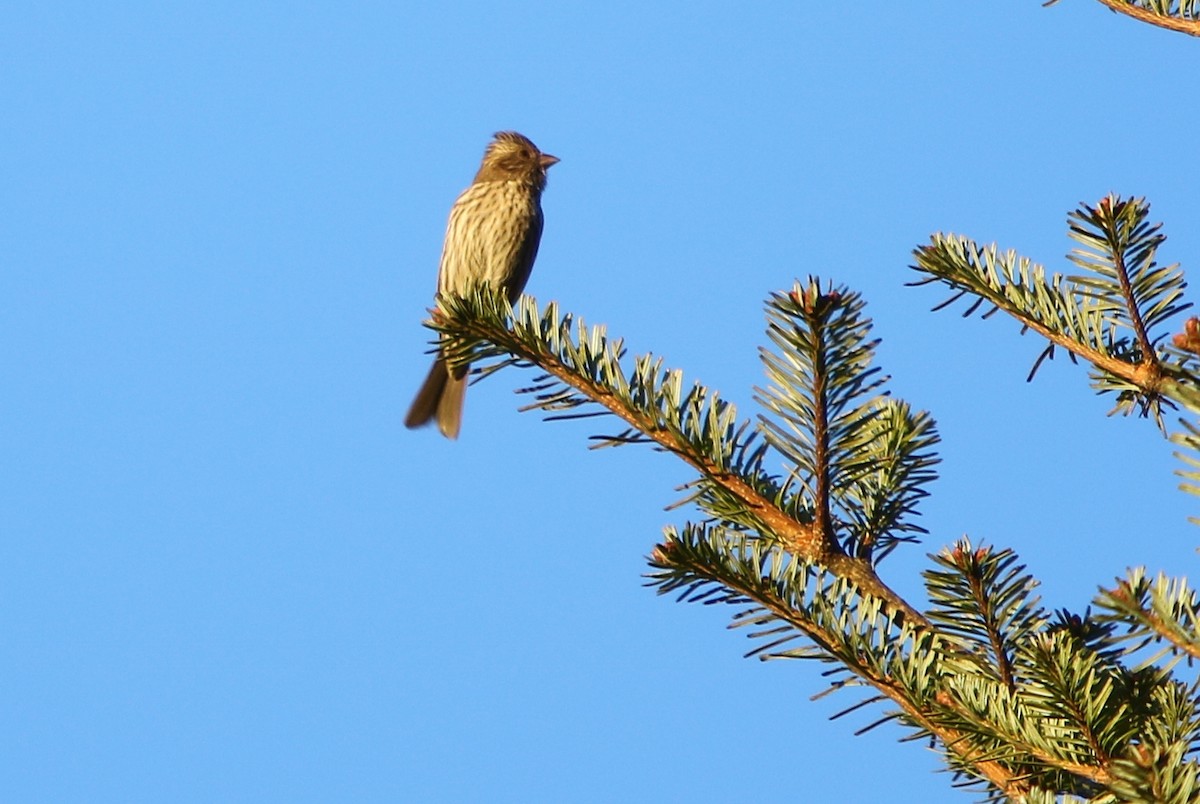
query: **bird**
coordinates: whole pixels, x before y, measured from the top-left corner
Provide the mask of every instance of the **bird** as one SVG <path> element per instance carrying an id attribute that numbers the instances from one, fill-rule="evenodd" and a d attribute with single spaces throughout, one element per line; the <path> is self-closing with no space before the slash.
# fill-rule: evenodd
<path id="1" fill-rule="evenodd" d="M 458 197 L 450 211 L 438 273 L 437 292 L 440 296 L 466 296 L 485 283 L 504 293 L 510 304 L 514 304 L 526 285 L 538 251 L 543 227 L 541 197 L 546 185 L 548 169 L 561 160 L 538 149 L 530 139 L 514 131 L 502 131 L 495 134 L 486 149 L 473 181 Z M 446 438 L 455 439 L 459 436 L 468 369 L 466 365 L 451 366 L 440 352 L 405 417 L 406 428 L 417 428 L 436 419 L 437 427 Z"/>

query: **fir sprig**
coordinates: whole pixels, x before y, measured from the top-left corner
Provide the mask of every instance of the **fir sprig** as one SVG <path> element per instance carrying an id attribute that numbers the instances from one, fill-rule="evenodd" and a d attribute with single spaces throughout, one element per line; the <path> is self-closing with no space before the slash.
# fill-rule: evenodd
<path id="1" fill-rule="evenodd" d="M 1136 653 L 1153 644 L 1161 646 L 1161 650 L 1147 657 L 1143 663 L 1150 664 L 1168 656 L 1173 657 L 1167 667 L 1182 658 L 1200 659 L 1200 597 L 1190 586 L 1186 578 L 1171 578 L 1161 573 L 1151 580 L 1141 568 L 1134 568 L 1112 588 L 1101 590 L 1095 602 L 1101 611 L 1097 621 L 1125 627 L 1124 633 L 1114 638 L 1114 642 L 1125 644 L 1126 653 Z"/>
<path id="2" fill-rule="evenodd" d="M 1017 645 L 1045 627 L 1049 618 L 1038 605 L 1039 599 L 1032 593 L 1038 584 L 1017 561 L 1016 553 L 1008 549 L 995 551 L 985 547 L 975 548 L 966 539 L 932 557 L 939 568 L 925 571 L 926 587 L 933 607 L 929 612 L 930 619 L 947 633 L 955 635 L 976 654 L 986 657 L 990 675 L 1011 691 L 1015 689 L 1018 680 L 1014 670 L 1014 655 Z"/>
<path id="3" fill-rule="evenodd" d="M 737 419 L 735 406 L 698 382 L 686 388 L 681 371 L 664 369 L 662 360 L 646 354 L 635 359 L 631 371 L 622 362 L 623 342 L 610 340 L 602 327 L 588 327 L 551 303 L 541 313 L 532 297 L 523 297 L 515 313 L 500 296 L 483 289 L 472 295 L 441 300 L 441 313 L 429 325 L 441 333 L 452 360 L 495 361 L 482 370 L 518 363 L 535 365 L 545 373 L 527 391 L 536 397 L 526 408 L 548 412 L 551 418 L 565 418 L 564 413 L 614 415 L 624 426 L 617 431 L 592 437 L 598 447 L 645 442 L 680 457 L 699 472 L 691 497 L 715 515 L 730 520 L 733 526 L 779 539 L 795 551 L 819 553 L 819 543 L 805 501 L 763 468 L 764 445 L 746 423 Z"/>
<path id="4" fill-rule="evenodd" d="M 1044 268 L 1010 250 L 1002 254 L 995 245 L 981 247 L 963 236 L 935 234 L 930 244 L 917 249 L 915 269 L 927 276 L 912 284 L 943 283 L 954 292 L 937 310 L 965 296 L 974 297 L 965 314 L 969 315 L 985 304 L 1011 315 L 1026 329 L 1037 332 L 1048 340 L 1030 375 L 1059 348 L 1092 364 L 1092 384 L 1100 393 L 1114 393 L 1118 399 L 1113 411 L 1152 417 L 1163 427 L 1162 409 L 1181 399 L 1195 399 L 1197 382 L 1187 355 L 1164 347 L 1166 321 L 1190 306 L 1181 299 L 1186 284 L 1177 265 L 1159 266 L 1155 255 L 1164 238 L 1156 225 L 1147 224 L 1149 205 L 1143 200 L 1109 195 L 1094 206 L 1082 205 L 1070 215 L 1070 234 L 1080 245 L 1069 258 L 1090 273 L 1081 276 L 1047 275 Z"/>
<path id="5" fill-rule="evenodd" d="M 797 481 L 812 504 L 815 526 L 827 545 L 838 544 L 848 554 L 867 561 L 878 560 L 922 530 L 910 521 L 920 499 L 927 495 L 926 485 L 937 477 L 932 468 L 938 461 L 933 450 L 939 440 L 933 420 L 926 412 L 915 412 L 905 403 L 888 399 L 883 391 L 887 379 L 873 363 L 877 340 L 870 337 L 871 326 L 861 295 L 845 288 L 826 286 L 811 277 L 806 284 L 797 283 L 790 293 L 775 293 L 767 302 L 768 336 L 777 348 L 760 350 L 770 384 L 755 397 L 769 414 L 760 416 L 763 437 L 787 460 L 790 478 Z"/>

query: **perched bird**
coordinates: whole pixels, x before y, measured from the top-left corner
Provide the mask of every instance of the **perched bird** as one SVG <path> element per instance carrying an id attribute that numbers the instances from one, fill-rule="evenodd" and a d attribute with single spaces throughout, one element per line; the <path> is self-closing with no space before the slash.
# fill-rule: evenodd
<path id="1" fill-rule="evenodd" d="M 438 294 L 464 296 L 485 282 L 504 292 L 510 303 L 514 303 L 524 289 L 537 254 L 544 221 L 540 201 L 547 180 L 546 171 L 560 159 L 540 151 L 527 137 L 512 131 L 496 133 L 486 149 L 480 167 L 471 185 L 457 198 L 450 213 L 438 274 Z M 412 429 L 436 419 L 440 432 L 449 439 L 458 438 L 468 369 L 464 364 L 451 369 L 440 353 L 406 416 L 405 425 Z"/>

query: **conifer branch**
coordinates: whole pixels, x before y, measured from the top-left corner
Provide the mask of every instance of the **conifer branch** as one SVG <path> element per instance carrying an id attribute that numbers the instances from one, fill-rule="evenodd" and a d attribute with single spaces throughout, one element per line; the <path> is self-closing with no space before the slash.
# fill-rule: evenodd
<path id="1" fill-rule="evenodd" d="M 856 398 L 878 387 L 878 382 L 867 379 L 875 372 L 866 368 L 874 344 L 866 341 L 867 326 L 857 316 L 862 303 L 855 299 L 845 299 L 831 287 L 823 292 L 819 282 L 811 278 L 804 288 L 799 284 L 788 294 L 775 293 L 768 302 L 768 335 L 780 348 L 779 355 L 764 349 L 760 351 L 773 387 L 760 393 L 757 399 L 782 422 L 763 419 L 765 439 L 793 464 L 793 476 L 798 478 L 812 497 L 814 526 L 823 543 L 824 559 L 844 552 L 837 536 L 833 506 L 834 488 L 840 486 L 845 472 L 835 446 L 839 421 Z M 856 416 L 854 426 L 862 426 L 866 419 Z"/>
<path id="2" fill-rule="evenodd" d="M 755 396 L 770 415 L 759 416 L 763 435 L 791 466 L 790 478 L 797 480 L 813 500 L 814 520 L 821 522 L 831 562 L 840 552 L 874 564 L 922 529 L 911 521 L 939 462 L 932 448 L 940 441 L 932 417 L 888 396 L 883 388 L 887 380 L 872 363 L 878 340 L 870 338 L 871 321 L 864 316 L 861 295 L 844 288 L 825 287 L 811 276 L 805 284 L 798 283 L 789 294 L 775 293 L 768 301 L 768 334 L 777 350 L 760 350 L 770 385 Z"/>
<path id="3" fill-rule="evenodd" d="M 468 296 L 442 298 L 429 326 L 443 335 L 439 343 L 448 362 L 477 362 L 500 357 L 506 365 L 518 360 L 538 367 L 563 389 L 555 392 L 543 384 L 533 386 L 542 392 L 533 407 L 547 410 L 576 409 L 596 404 L 629 426 L 623 433 L 598 437 L 602 444 L 648 441 L 684 460 L 702 476 L 693 497 L 714 513 L 773 540 L 806 561 L 822 565 L 856 583 L 864 592 L 887 602 L 898 620 L 930 628 L 924 616 L 881 580 L 868 560 L 847 555 L 837 540 L 830 537 L 831 523 L 819 529 L 812 501 L 790 492 L 761 469 L 764 451 L 736 420 L 736 409 L 699 383 L 685 394 L 681 372 L 663 372 L 661 361 L 647 354 L 637 359 L 631 377 L 622 366 L 623 343 L 609 341 L 602 327 L 587 328 L 569 315 L 561 317 L 553 302 L 541 314 L 532 298 L 524 297 L 515 314 L 501 298 L 485 287 Z M 855 375 L 838 380 L 852 389 L 833 401 L 843 426 L 852 425 L 844 404 L 874 386 Z M 916 488 L 933 477 L 928 471 L 912 481 Z M 921 431 L 924 446 L 931 444 L 927 427 Z M 827 308 L 839 301 L 836 296 L 821 303 Z"/>
<path id="4" fill-rule="evenodd" d="M 1072 256 L 1073 261 L 1085 268 L 1099 271 L 1107 269 L 1115 279 L 1137 341 L 1143 364 L 1158 367 L 1154 357 L 1155 350 L 1148 331 L 1147 322 L 1131 280 L 1130 261 L 1135 260 L 1149 263 L 1153 269 L 1153 253 L 1165 238 L 1157 233 L 1162 224 L 1148 226 L 1144 223 L 1149 207 L 1130 201 L 1117 199 L 1111 195 L 1102 199 L 1094 211 L 1086 206 L 1072 213 L 1071 236 L 1082 243 L 1089 245 L 1093 242 L 1095 229 L 1101 231 L 1105 239 L 1104 254 L 1077 250 Z M 1168 300 L 1173 305 L 1166 310 L 1168 315 L 1177 310 L 1173 297 Z M 1077 280 L 1082 284 L 1092 283 L 1088 278 Z M 1105 289 L 1102 285 L 1099 289 L 1102 295 Z M 1137 242 L 1136 250 L 1130 247 Z"/>
<path id="5" fill-rule="evenodd" d="M 1128 16 L 1136 20 L 1169 30 L 1200 37 L 1200 7 L 1192 0 L 1098 0 L 1104 5 L 1114 12 Z"/>
<path id="6" fill-rule="evenodd" d="M 761 554 L 743 564 L 715 560 L 711 554 L 697 556 L 694 551 L 718 549 L 695 528 L 683 536 L 670 531 L 667 540 L 656 548 L 651 564 L 664 571 L 652 577 L 662 593 L 685 587 L 681 599 L 714 604 L 758 604 L 735 619 L 734 627 L 753 626 L 767 629 L 750 636 L 771 636 L 773 642 L 748 654 L 768 658 L 813 658 L 836 661 L 899 708 L 906 722 L 942 743 L 953 767 L 960 773 L 987 780 L 1014 801 L 1026 793 L 1033 768 L 1054 769 L 1096 785 L 1104 785 L 1111 777 L 1104 765 L 1080 761 L 1089 754 L 1086 747 L 1104 744 L 1090 734 L 1081 706 L 1068 699 L 1062 704 L 1084 724 L 1079 728 L 1086 749 L 1076 757 L 1060 755 L 1046 742 L 1044 712 L 1019 705 L 1011 690 L 998 686 L 993 694 L 974 703 L 967 691 L 981 689 L 976 664 L 957 645 L 932 632 L 897 630 L 873 614 L 871 602 L 843 584 L 823 582 L 820 568 L 806 567 L 808 583 L 795 584 L 797 564 L 783 571 Z M 783 622 L 808 637 L 815 646 L 779 651 L 791 638 L 774 623 Z M 857 611 L 851 628 L 841 611 Z M 1094 692 L 1090 685 L 1074 697 L 1083 700 Z M 1028 589 L 1029 580 L 1026 576 L 1012 585 Z M 721 591 L 704 587 L 715 582 L 721 584 Z M 730 554 L 745 550 L 744 540 Z M 980 724 L 987 723 L 990 731 L 981 731 Z M 1006 574 L 1011 579 L 1020 568 Z"/>
<path id="7" fill-rule="evenodd" d="M 1200 427 L 1181 419 L 1182 430 L 1171 435 L 1171 441 L 1185 448 L 1188 452 L 1176 451 L 1174 455 L 1189 467 L 1176 470 L 1176 474 L 1184 480 L 1178 488 L 1191 494 L 1200 495 L 1200 460 L 1196 456 L 1200 451 Z M 1188 408 L 1196 412 L 1198 406 L 1188 403 Z M 1193 522 L 1200 524 L 1200 520 L 1192 518 Z"/>
<path id="8" fill-rule="evenodd" d="M 1158 592 L 1122 585 L 1106 600 L 1110 615 L 1050 619 L 1033 594 L 1036 584 L 1010 551 L 958 545 L 937 555 L 925 582 L 933 607 L 926 616 L 882 582 L 874 563 L 921 528 L 910 521 L 935 474 L 937 433 L 930 416 L 886 395 L 885 378 L 871 365 L 875 346 L 859 295 L 812 279 L 767 300 L 769 335 L 776 349 L 761 352 L 770 384 L 755 395 L 766 411 L 754 427 L 713 391 L 643 354 L 626 369 L 624 344 L 549 305 L 544 312 L 526 298 L 515 311 L 489 290 L 442 300 L 430 326 L 440 333 L 439 347 L 448 362 L 478 365 L 485 376 L 506 365 L 535 366 L 544 373 L 524 390 L 550 419 L 615 415 L 623 430 L 594 437 L 598 447 L 641 442 L 680 457 L 699 474 L 685 497 L 707 517 L 702 523 L 668 530 L 650 558 L 649 584 L 689 602 L 746 606 L 731 623 L 763 642 L 748 654 L 762 659 L 804 658 L 837 663 L 845 675 L 833 687 L 865 686 L 897 707 L 861 730 L 895 719 L 940 744 L 951 771 L 1014 801 L 1051 801 L 1050 790 L 1099 800 L 1108 790 L 1156 791 L 1162 801 L 1184 801 L 1198 774 L 1193 755 L 1200 737 L 1197 697 L 1154 664 L 1128 670 L 1122 658 L 1152 641 L 1165 641 L 1178 657 L 1199 657 L 1197 599 L 1184 585 Z M 1123 367 L 1153 365 L 1161 369 L 1164 388 L 1187 389 L 1195 351 L 1158 352 L 1162 323 L 1181 308 L 1182 278 L 1175 266 L 1157 267 L 1152 256 L 1162 236 L 1145 224 L 1136 201 L 1119 213 L 1111 204 L 1073 218 L 1072 235 L 1084 246 L 1071 256 L 1090 276 L 1046 281 L 1042 268 L 959 239 L 926 246 L 921 269 L 954 289 L 1017 315 L 1036 329 Z M 782 479 L 762 468 L 768 453 L 784 459 Z M 1130 633 L 1113 636 L 1118 622 Z"/>
<path id="9" fill-rule="evenodd" d="M 504 354 L 535 365 L 575 395 L 551 395 L 531 407 L 554 409 L 554 405 L 595 403 L 659 447 L 685 461 L 713 486 L 741 502 L 747 518 L 765 532 L 775 534 L 788 548 L 814 562 L 825 558 L 825 546 L 809 517 L 785 512 L 779 504 L 782 491 L 761 473 L 751 479 L 741 475 L 729 463 L 730 448 L 719 453 L 699 449 L 695 431 L 689 439 L 688 421 L 670 406 L 687 402 L 697 410 L 715 402 L 715 396 L 700 386 L 685 396 L 682 391 L 682 375 L 675 371 L 661 377 L 661 363 L 648 355 L 639 358 L 633 378 L 627 378 L 619 362 L 621 343 L 609 344 L 601 327 L 587 330 L 581 321 L 579 342 L 572 341 L 570 315 L 559 321 L 557 306 L 551 303 L 542 316 L 531 297 L 523 297 L 517 318 L 511 320 L 502 299 L 484 291 L 472 297 L 442 299 L 442 317 L 430 323 L 434 328 L 451 336 L 461 359 L 475 360 Z M 733 408 L 725 403 L 719 403 L 715 423 Z M 627 433 L 603 438 L 606 442 L 629 437 Z M 718 431 L 731 429 L 727 421 Z"/>
<path id="10" fill-rule="evenodd" d="M 1047 741 L 1046 729 L 1049 723 L 998 682 L 981 680 L 977 677 L 963 676 L 950 679 L 946 688 L 937 693 L 935 716 L 945 729 L 959 734 L 962 741 L 971 743 L 977 755 L 987 757 L 1001 763 L 1018 779 L 1028 779 L 1056 772 L 1067 774 L 1067 778 L 1049 779 L 1055 789 L 1080 791 L 1080 782 L 1105 786 L 1111 779 L 1111 772 L 1101 765 L 1063 756 L 1058 749 L 1063 734 L 1057 733 L 1051 742 Z"/>
<path id="11" fill-rule="evenodd" d="M 924 572 L 929 596 L 934 605 L 929 618 L 944 630 L 967 641 L 975 654 L 988 656 L 993 677 L 1012 693 L 1017 685 L 1014 669 L 1014 644 L 1030 637 L 1046 626 L 1047 618 L 1038 605 L 1038 598 L 1032 594 L 1037 584 L 1016 561 L 1016 554 L 1011 550 L 994 551 L 986 547 L 973 548 L 968 540 L 963 539 L 951 549 L 945 549 L 933 557 L 940 568 Z"/>
<path id="12" fill-rule="evenodd" d="M 1200 4 L 1195 0 L 1098 0 L 1104 5 L 1114 12 L 1157 27 L 1194 36 L 1200 36 Z M 1047 0 L 1042 5 L 1049 6 L 1057 4 L 1060 0 Z"/>
<path id="13" fill-rule="evenodd" d="M 1178 654 L 1200 660 L 1200 600 L 1184 578 L 1172 579 L 1160 573 L 1153 581 L 1139 568 L 1131 570 L 1126 578 L 1118 580 L 1114 589 L 1102 589 L 1095 602 L 1102 609 L 1111 613 L 1098 616 L 1098 621 L 1119 623 L 1127 628 L 1120 640 L 1131 643 L 1130 651 L 1136 651 L 1153 642 L 1167 642 Z"/>
<path id="14" fill-rule="evenodd" d="M 1016 255 L 1012 250 L 1002 254 L 995 245 L 980 247 L 966 237 L 936 233 L 930 245 L 919 247 L 914 253 L 918 263 L 912 267 L 932 277 L 913 282 L 914 287 L 939 280 L 956 292 L 952 297 L 934 309 L 942 309 L 968 293 L 980 300 L 969 307 L 963 317 L 977 311 L 980 301 L 1004 311 L 1019 322 L 1023 328 L 1036 332 L 1051 342 L 1111 373 L 1133 380 L 1133 368 L 1105 354 L 1103 344 L 1105 326 L 1104 315 L 1110 308 L 1092 300 L 1080 299 L 1085 294 L 1057 272 L 1047 281 L 1044 268 Z"/>
<path id="15" fill-rule="evenodd" d="M 650 582 L 662 594 L 681 590 L 680 601 L 754 606 L 735 617 L 732 626 L 764 628 L 750 636 L 772 638 L 771 643 L 748 653 L 764 658 L 807 658 L 836 662 L 898 706 L 906 722 L 941 742 L 961 773 L 985 780 L 1016 801 L 1028 790 L 1028 784 L 1004 762 L 993 757 L 960 730 L 931 715 L 927 699 L 937 694 L 941 676 L 940 661 L 959 650 L 935 631 L 893 621 L 880 601 L 866 594 L 849 579 L 792 557 L 743 535 L 691 525 L 681 532 L 670 528 L 652 554 Z M 806 637 L 812 644 L 780 651 L 790 640 L 789 629 Z"/>
<path id="16" fill-rule="evenodd" d="M 1072 251 L 1068 258 L 1089 273 L 1071 278 L 1083 291 L 1104 302 L 1109 310 L 1109 334 L 1103 351 L 1132 366 L 1134 380 L 1148 396 L 1161 393 L 1167 369 L 1157 352 L 1157 342 L 1165 338 L 1165 331 L 1155 335 L 1150 331 L 1190 305 L 1181 301 L 1186 284 L 1177 264 L 1159 267 L 1155 260 L 1157 249 L 1165 240 L 1160 224 L 1148 224 L 1149 206 L 1143 199 L 1121 199 L 1109 194 L 1094 207 L 1083 205 L 1069 215 L 1069 235 L 1082 246 Z M 1133 332 L 1132 342 L 1118 334 L 1122 328 Z"/>
<path id="17" fill-rule="evenodd" d="M 1093 384 L 1101 393 L 1117 393 L 1116 411 L 1152 416 L 1163 428 L 1162 407 L 1178 401 L 1195 406 L 1198 397 L 1192 352 L 1159 347 L 1166 334 L 1164 322 L 1191 305 L 1181 299 L 1186 284 L 1178 265 L 1158 266 L 1154 255 L 1164 239 L 1157 226 L 1146 223 L 1149 207 L 1143 199 L 1123 199 L 1110 195 L 1094 206 L 1082 205 L 1070 215 L 1070 236 L 1082 245 L 1068 256 L 1089 274 L 1069 277 L 1056 273 L 1047 280 L 1045 268 L 1011 251 L 1001 254 L 995 245 L 980 247 L 966 237 L 934 234 L 931 244 L 917 248 L 915 269 L 927 275 L 913 285 L 942 282 L 954 292 L 937 310 L 968 294 L 977 298 L 964 315 L 971 315 L 982 303 L 1003 311 L 1050 342 L 1033 368 L 1059 348 L 1094 365 Z M 1187 344 L 1186 336 L 1175 341 Z"/>

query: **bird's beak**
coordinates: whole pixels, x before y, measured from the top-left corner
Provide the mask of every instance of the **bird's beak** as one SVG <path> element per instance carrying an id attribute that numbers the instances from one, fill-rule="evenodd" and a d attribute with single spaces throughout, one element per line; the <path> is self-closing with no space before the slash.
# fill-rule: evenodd
<path id="1" fill-rule="evenodd" d="M 558 157 L 548 154 L 540 154 L 539 163 L 543 169 L 549 168 L 560 161 Z"/>

